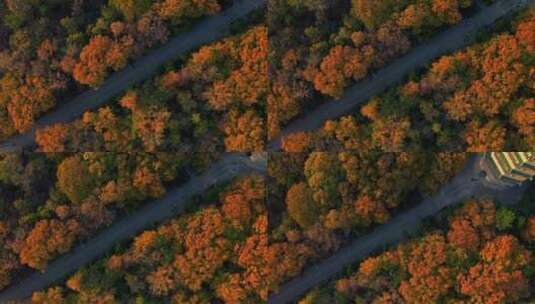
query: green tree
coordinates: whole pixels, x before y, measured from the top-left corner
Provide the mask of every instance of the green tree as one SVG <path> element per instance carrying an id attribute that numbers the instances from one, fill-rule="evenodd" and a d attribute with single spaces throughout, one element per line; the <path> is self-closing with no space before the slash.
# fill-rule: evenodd
<path id="1" fill-rule="evenodd" d="M 513 210 L 506 208 L 500 208 L 496 213 L 496 228 L 500 231 L 508 230 L 508 229 L 512 228 L 514 222 L 516 218 L 516 214 Z"/>

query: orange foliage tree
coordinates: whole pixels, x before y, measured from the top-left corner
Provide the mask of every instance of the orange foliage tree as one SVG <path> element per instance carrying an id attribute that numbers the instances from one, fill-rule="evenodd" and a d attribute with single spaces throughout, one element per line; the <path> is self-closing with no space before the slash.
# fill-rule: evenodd
<path id="1" fill-rule="evenodd" d="M 65 150 L 64 142 L 68 135 L 69 131 L 68 127 L 64 124 L 55 124 L 41 129 L 36 130 L 36 136 L 35 134 L 36 141 L 40 148 L 41 152 L 60 152 Z"/>
<path id="2" fill-rule="evenodd" d="M 498 121 L 491 121 L 483 125 L 479 121 L 474 120 L 467 125 L 467 129 L 465 131 L 465 140 L 468 145 L 466 151 L 471 152 L 501 151 L 504 149 L 506 130 Z"/>
<path id="3" fill-rule="evenodd" d="M 106 36 L 97 35 L 90 40 L 89 44 L 85 46 L 80 54 L 80 60 L 74 67 L 73 76 L 78 82 L 95 87 L 101 84 L 107 75 L 110 68 L 112 68 L 116 71 L 124 67 L 127 62 L 130 50 L 133 44 L 133 39 L 130 37 L 117 42 Z"/>
<path id="4" fill-rule="evenodd" d="M 243 152 L 248 151 L 263 151 L 265 144 L 265 134 L 264 119 L 252 110 L 249 110 L 242 114 L 241 114 L 236 110 L 231 110 L 231 112 L 227 114 L 224 124 L 224 132 L 226 136 L 225 141 L 226 151 L 239 151 Z"/>
<path id="5" fill-rule="evenodd" d="M 510 302 L 515 302 L 529 293 L 529 283 L 523 271 L 524 267 L 532 262 L 532 254 L 522 246 L 514 236 L 508 235 L 504 235 L 486 243 L 480 253 L 482 260 L 478 263 L 470 268 L 466 274 L 459 275 L 458 280 L 460 293 L 469 296 L 472 301 L 486 304 Z"/>
<path id="6" fill-rule="evenodd" d="M 0 80 L 0 106 L 4 108 L 9 115 L 13 128 L 20 132 L 28 131 L 38 116 L 55 105 L 56 101 L 53 92 L 45 79 L 39 76 L 29 75 L 25 77 L 17 77 L 10 73 L 6 73 Z"/>
<path id="7" fill-rule="evenodd" d="M 388 19 L 391 15 L 398 5 L 399 1 L 393 0 L 382 1 L 364 0 L 352 0 L 352 11 L 353 15 L 360 19 L 369 29 L 373 29 L 377 27 Z"/>
<path id="8" fill-rule="evenodd" d="M 300 152 L 305 152 L 310 142 L 310 135 L 305 132 L 297 132 L 289 135 L 282 138 L 282 142 L 281 146 L 283 151 L 295 153 Z"/>
<path id="9" fill-rule="evenodd" d="M 399 287 L 399 291 L 403 298 L 408 303 L 430 303 L 434 302 L 440 297 L 448 293 L 453 286 L 452 280 L 450 279 L 453 274 L 451 269 L 446 265 L 447 259 L 447 245 L 444 236 L 440 234 L 430 234 L 422 239 L 418 242 L 411 243 L 408 247 L 407 264 L 407 270 L 410 275 L 410 279 L 403 280 Z"/>
<path id="10" fill-rule="evenodd" d="M 44 269 L 48 261 L 58 253 L 61 254 L 66 253 L 72 246 L 77 236 L 80 232 L 80 224 L 74 220 L 70 220 L 65 223 L 54 219 L 52 220 L 42 220 L 37 223 L 34 228 L 29 234 L 25 240 L 20 253 L 20 259 L 22 263 L 34 268 L 42 270 Z"/>
<path id="11" fill-rule="evenodd" d="M 64 303 L 63 291 L 61 287 L 55 287 L 51 288 L 47 289 L 49 290 L 36 292 L 32 295 L 31 302 L 34 304 L 46 304 L 55 303 L 60 304 Z"/>

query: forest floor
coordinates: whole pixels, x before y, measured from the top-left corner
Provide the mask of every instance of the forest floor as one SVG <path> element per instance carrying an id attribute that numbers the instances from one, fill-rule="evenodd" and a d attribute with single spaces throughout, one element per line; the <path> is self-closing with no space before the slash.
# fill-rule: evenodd
<path id="1" fill-rule="evenodd" d="M 481 168 L 479 164 L 480 156 L 474 156 L 467 163 L 464 169 L 435 195 L 424 200 L 415 207 L 395 217 L 385 224 L 380 226 L 370 233 L 354 240 L 347 246 L 343 248 L 323 261 L 306 269 L 300 276 L 294 278 L 283 285 L 278 292 L 270 297 L 268 303 L 273 304 L 291 303 L 297 300 L 309 290 L 341 272 L 349 266 L 353 265 L 366 257 L 408 237 L 418 231 L 423 220 L 438 213 L 445 208 L 458 204 L 471 197 L 480 198 L 488 198 L 505 203 L 512 204 L 518 202 L 526 188 L 527 184 L 519 187 L 501 189 L 489 188 L 480 176 Z"/>
<path id="2" fill-rule="evenodd" d="M 404 80 L 406 76 L 420 68 L 424 67 L 435 59 L 443 55 L 463 48 L 472 44 L 479 31 L 491 25 L 500 18 L 513 13 L 535 2 L 535 0 L 501 0 L 490 6 L 482 7 L 480 11 L 473 16 L 462 21 L 457 25 L 439 34 L 428 42 L 415 48 L 407 54 L 355 84 L 347 89 L 341 98 L 332 100 L 321 105 L 312 111 L 295 120 L 283 129 L 277 138 L 270 142 L 268 146 L 268 151 L 277 151 L 281 149 L 281 139 L 290 134 L 303 131 L 312 131 L 322 127 L 325 122 L 353 112 L 358 105 L 383 92 L 394 85 L 398 84 Z"/>
<path id="3" fill-rule="evenodd" d="M 187 183 L 169 191 L 164 197 L 146 204 L 145 206 L 107 228 L 93 238 L 78 246 L 67 254 L 55 260 L 49 264 L 44 272 L 36 272 L 8 287 L 0 293 L 0 303 L 23 299 L 31 296 L 33 292 L 45 289 L 53 283 L 63 279 L 78 269 L 110 252 L 116 245 L 129 240 L 146 229 L 160 222 L 178 215 L 184 212 L 193 197 L 204 194 L 210 187 L 227 182 L 236 177 L 256 172 L 263 174 L 267 171 L 265 157 L 257 155 L 250 157 L 240 154 L 225 154 L 222 159 L 213 164 L 206 172 L 199 176 L 191 178 Z"/>
<path id="4" fill-rule="evenodd" d="M 71 100 L 62 104 L 56 109 L 40 118 L 28 132 L 16 135 L 0 144 L 0 151 L 11 151 L 30 146 L 35 145 L 35 132 L 40 128 L 53 124 L 70 122 L 81 116 L 84 112 L 96 109 L 129 88 L 148 79 L 158 72 L 162 65 L 172 61 L 202 45 L 218 40 L 226 35 L 231 24 L 235 21 L 266 4 L 267 0 L 238 0 L 233 6 L 217 15 L 205 18 L 195 25 L 187 32 L 177 35 L 163 46 L 150 52 L 145 56 L 118 72 L 111 75 L 98 89 L 90 89 Z"/>

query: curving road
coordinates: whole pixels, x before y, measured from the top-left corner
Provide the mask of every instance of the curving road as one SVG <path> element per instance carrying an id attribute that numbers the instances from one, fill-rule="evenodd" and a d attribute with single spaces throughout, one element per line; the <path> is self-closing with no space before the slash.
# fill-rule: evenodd
<path id="1" fill-rule="evenodd" d="M 13 151 L 35 144 L 35 130 L 51 124 L 70 122 L 81 116 L 86 111 L 95 109 L 102 105 L 125 90 L 150 78 L 156 73 L 163 64 L 173 60 L 197 47 L 224 37 L 231 23 L 245 16 L 249 13 L 265 5 L 268 0 L 236 0 L 234 5 L 218 15 L 207 17 L 195 25 L 190 31 L 180 34 L 173 38 L 162 47 L 150 52 L 131 65 L 109 77 L 102 86 L 95 90 L 89 90 L 76 97 L 72 100 L 63 104 L 52 112 L 46 114 L 37 121 L 29 132 L 13 136 L 0 145 L 0 151 Z"/>
<path id="2" fill-rule="evenodd" d="M 238 176 L 256 172 L 262 173 L 266 172 L 266 160 L 265 156 L 248 157 L 241 154 L 226 154 L 222 159 L 211 166 L 206 172 L 199 176 L 191 178 L 187 183 L 167 192 L 163 198 L 148 203 L 139 210 L 117 222 L 84 244 L 80 245 L 67 254 L 51 262 L 44 272 L 35 272 L 15 285 L 10 286 L 0 293 L 0 303 L 5 303 L 11 301 L 20 301 L 32 295 L 34 291 L 41 290 L 74 272 L 81 267 L 102 256 L 108 252 L 119 242 L 130 239 L 145 229 L 166 219 L 176 216 L 184 211 L 192 197 L 201 194 L 213 185 L 224 183 Z"/>
<path id="3" fill-rule="evenodd" d="M 445 54 L 467 46 L 473 42 L 472 38 L 477 31 L 494 23 L 497 19 L 534 3 L 534 0 L 500 0 L 491 6 L 482 8 L 477 14 L 470 18 L 465 19 L 459 24 L 441 33 L 428 43 L 415 48 L 409 53 L 378 71 L 373 75 L 359 82 L 346 90 L 342 98 L 338 100 L 332 100 L 324 104 L 302 117 L 295 120 L 284 129 L 279 136 L 269 143 L 268 151 L 277 151 L 281 149 L 281 139 L 289 134 L 301 131 L 311 131 L 322 127 L 325 121 L 335 119 L 354 110 L 357 106 L 390 87 L 402 81 L 410 72 L 429 64 L 432 60 Z"/>
<path id="4" fill-rule="evenodd" d="M 294 278 L 283 285 L 278 292 L 269 297 L 268 303 L 273 304 L 292 303 L 296 301 L 309 290 L 344 270 L 348 266 L 352 265 L 379 250 L 406 238 L 409 234 L 417 231 L 422 220 L 437 213 L 444 208 L 457 204 L 470 197 L 489 197 L 502 202 L 511 203 L 517 202 L 528 184 L 518 188 L 496 189 L 486 187 L 484 182 L 477 180 L 480 169 L 478 165 L 481 156 L 476 156 L 469 160 L 464 169 L 450 183 L 445 186 L 434 196 L 426 199 L 417 206 L 395 217 L 387 223 L 379 227 L 369 234 L 355 240 L 345 247 L 319 264 L 314 265 L 305 270 L 300 276 Z"/>

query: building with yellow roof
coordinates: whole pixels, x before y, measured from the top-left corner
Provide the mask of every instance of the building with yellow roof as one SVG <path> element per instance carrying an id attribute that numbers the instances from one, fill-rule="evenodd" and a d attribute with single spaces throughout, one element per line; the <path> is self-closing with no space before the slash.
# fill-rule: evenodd
<path id="1" fill-rule="evenodd" d="M 501 182 L 510 185 L 519 185 L 528 180 L 532 180 L 535 175 L 535 152 L 490 152 L 485 154 L 485 159 L 487 162 L 488 173 L 489 175 L 487 179 Z"/>

